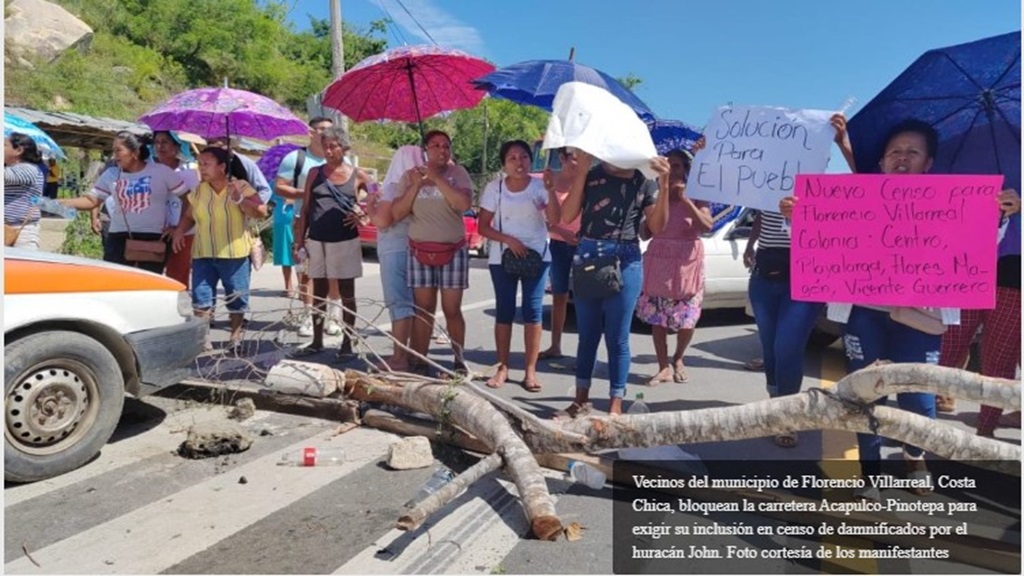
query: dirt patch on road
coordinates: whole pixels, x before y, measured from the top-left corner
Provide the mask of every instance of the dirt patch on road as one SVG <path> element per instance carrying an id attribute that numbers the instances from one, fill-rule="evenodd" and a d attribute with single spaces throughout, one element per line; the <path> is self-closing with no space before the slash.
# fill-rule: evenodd
<path id="1" fill-rule="evenodd" d="M 253 440 L 252 435 L 235 424 L 228 422 L 215 422 L 196 425 L 189 429 L 187 439 L 178 447 L 178 454 L 184 457 L 192 459 L 201 459 L 243 452 L 251 447 Z"/>

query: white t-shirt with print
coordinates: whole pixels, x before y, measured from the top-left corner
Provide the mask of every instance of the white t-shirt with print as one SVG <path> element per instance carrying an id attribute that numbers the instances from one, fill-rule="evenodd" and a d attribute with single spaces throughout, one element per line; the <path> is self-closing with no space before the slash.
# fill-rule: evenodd
<path id="1" fill-rule="evenodd" d="M 520 240 L 526 247 L 534 250 L 541 254 L 545 262 L 549 262 L 551 258 L 550 252 L 547 248 L 549 238 L 545 214 L 548 198 L 548 194 L 540 180 L 532 177 L 526 188 L 518 192 L 509 192 L 503 177 L 489 182 L 484 190 L 480 203 L 481 208 L 493 213 L 492 227 Z M 503 244 L 490 240 L 488 264 L 500 264 L 502 251 L 507 247 Z M 499 188 L 501 193 L 499 204 Z"/>
<path id="2" fill-rule="evenodd" d="M 198 187 L 200 179 L 197 169 L 193 166 L 182 161 L 174 171 L 182 178 L 186 187 L 186 193 L 193 191 Z M 170 227 L 174 227 L 178 225 L 182 214 L 183 200 L 182 196 L 171 196 L 168 200 L 167 207 L 168 211 L 166 225 Z M 194 234 L 194 228 L 188 234 Z"/>
<path id="3" fill-rule="evenodd" d="M 180 196 L 188 191 L 181 175 L 165 165 L 153 162 L 147 162 L 143 170 L 133 173 L 123 172 L 118 166 L 108 168 L 99 178 L 87 195 L 103 201 L 110 197 L 114 200 L 108 207 L 110 214 L 110 233 L 128 232 L 151 233 L 161 233 L 167 220 L 168 200 L 174 196 Z"/>

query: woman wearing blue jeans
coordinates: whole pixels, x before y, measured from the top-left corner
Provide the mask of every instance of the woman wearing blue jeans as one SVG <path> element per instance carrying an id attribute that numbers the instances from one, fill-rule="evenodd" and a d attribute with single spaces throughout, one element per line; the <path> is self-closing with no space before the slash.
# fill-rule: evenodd
<path id="1" fill-rule="evenodd" d="M 809 336 L 823 307 L 820 303 L 794 301 L 790 295 L 790 237 L 781 214 L 773 212 L 761 212 L 757 216 L 760 222 L 760 232 L 748 292 L 762 348 L 767 391 L 771 398 L 800 393 L 804 373 L 804 354 Z M 796 433 L 783 433 L 775 437 L 776 444 L 785 448 L 795 447 L 798 440 Z"/>
<path id="2" fill-rule="evenodd" d="M 574 418 L 591 410 L 589 398 L 598 345 L 603 334 L 608 355 L 610 390 L 609 414 L 620 414 L 630 363 L 629 339 L 631 322 L 642 285 L 642 265 L 639 244 L 639 229 L 642 218 L 646 218 L 648 228 L 654 234 L 661 232 L 668 223 L 669 201 L 667 176 L 670 169 L 667 159 L 660 157 L 651 161 L 651 167 L 659 176 L 657 182 L 648 179 L 636 170 L 618 168 L 605 163 L 591 169 L 592 159 L 589 154 L 577 151 L 578 169 L 568 196 L 562 206 L 562 222 L 568 223 L 580 216 L 580 239 L 574 262 L 581 263 L 591 259 L 612 254 L 618 256 L 622 278 L 621 291 L 601 299 L 575 297 L 577 325 L 580 337 L 577 351 L 576 392 L 574 402 L 555 416 Z"/>
<path id="3" fill-rule="evenodd" d="M 482 195 L 479 228 L 480 234 L 492 242 L 489 252 L 489 267 L 496 298 L 496 314 L 495 337 L 498 360 L 497 370 L 487 383 L 490 388 L 501 388 L 508 376 L 508 365 L 517 291 L 522 285 L 522 309 L 525 345 L 525 365 L 524 388 L 530 392 L 540 392 L 542 388 L 535 375 L 542 331 L 542 302 L 551 259 L 547 222 L 558 222 L 560 215 L 560 207 L 553 192 L 547 191 L 539 180 L 531 177 L 529 173 L 532 162 L 532 149 L 524 140 L 504 142 L 500 151 L 504 175 L 488 184 Z M 504 252 L 509 251 L 517 257 L 524 257 L 530 249 L 542 256 L 543 265 L 539 275 L 529 278 L 508 273 L 502 265 Z"/>

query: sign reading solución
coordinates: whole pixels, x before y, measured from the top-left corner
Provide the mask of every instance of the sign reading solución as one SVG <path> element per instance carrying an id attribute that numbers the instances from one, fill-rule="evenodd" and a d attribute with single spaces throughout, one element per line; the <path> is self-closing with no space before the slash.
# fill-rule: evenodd
<path id="1" fill-rule="evenodd" d="M 795 300 L 876 305 L 989 309 L 994 308 L 997 238 L 999 211 L 997 200 L 1003 176 L 951 175 L 820 175 L 798 175 L 793 195 L 797 198 L 792 219 L 791 295 Z"/>
<path id="2" fill-rule="evenodd" d="M 698 152 L 693 162 L 687 185 L 687 193 L 691 198 L 767 210 L 777 211 L 779 199 L 792 194 L 797 173 L 823 173 L 827 165 L 835 132 L 829 123 L 831 112 L 816 110 L 790 110 L 786 108 L 737 106 L 718 108 L 705 129 L 706 146 Z"/>

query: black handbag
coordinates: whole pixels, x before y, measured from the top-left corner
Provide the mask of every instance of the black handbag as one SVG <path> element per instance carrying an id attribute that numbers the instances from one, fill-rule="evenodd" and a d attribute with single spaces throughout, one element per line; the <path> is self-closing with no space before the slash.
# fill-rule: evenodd
<path id="1" fill-rule="evenodd" d="M 790 249 L 784 248 L 766 248 L 758 250 L 755 255 L 754 273 L 760 277 L 765 279 L 777 281 L 788 281 L 790 277 Z"/>
<path id="2" fill-rule="evenodd" d="M 614 295 L 620 292 L 622 288 L 622 279 L 619 256 L 615 255 L 604 255 L 582 261 L 573 265 L 572 272 L 574 297 L 585 299 L 603 299 Z"/>
<path id="3" fill-rule="evenodd" d="M 532 249 L 528 248 L 525 256 L 520 257 L 507 248 L 503 250 L 501 258 L 501 264 L 506 274 L 521 277 L 525 279 L 531 279 L 539 277 L 542 273 L 544 266 L 544 256 Z M 501 180 L 499 183 L 499 198 L 497 215 L 498 219 L 499 232 L 502 232 L 500 209 L 501 205 L 501 200 L 503 193 Z M 545 245 L 545 256 L 547 252 L 547 245 Z"/>
<path id="4" fill-rule="evenodd" d="M 574 262 L 572 269 L 572 284 L 574 297 L 586 299 L 603 299 L 614 295 L 620 292 L 623 284 L 620 259 L 616 254 L 610 255 L 600 255 Z M 628 219 L 629 210 L 624 208 L 622 221 L 619 231 L 619 238 L 621 242 L 622 234 Z"/>
<path id="5" fill-rule="evenodd" d="M 506 249 L 502 254 L 501 261 L 502 266 L 507 275 L 518 276 L 527 279 L 531 279 L 539 277 L 543 270 L 544 265 L 543 256 L 533 249 L 527 249 L 526 255 L 522 257 L 518 257 L 510 250 Z"/>

